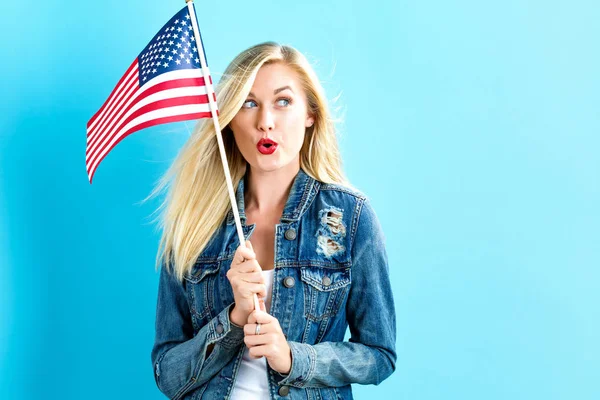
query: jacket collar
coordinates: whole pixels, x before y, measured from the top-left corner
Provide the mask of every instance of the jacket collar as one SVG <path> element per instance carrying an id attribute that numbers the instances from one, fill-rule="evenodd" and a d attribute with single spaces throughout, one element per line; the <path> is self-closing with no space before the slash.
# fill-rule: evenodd
<path id="1" fill-rule="evenodd" d="M 294 180 L 285 205 L 281 218 L 281 223 L 297 221 L 304 212 L 318 191 L 319 183 L 300 168 Z M 246 220 L 244 198 L 244 186 L 247 176 L 247 172 L 239 182 L 236 191 L 236 198 L 239 215 L 242 225 L 246 225 Z M 227 215 L 227 225 L 231 225 L 235 222 L 232 210 L 230 209 Z"/>

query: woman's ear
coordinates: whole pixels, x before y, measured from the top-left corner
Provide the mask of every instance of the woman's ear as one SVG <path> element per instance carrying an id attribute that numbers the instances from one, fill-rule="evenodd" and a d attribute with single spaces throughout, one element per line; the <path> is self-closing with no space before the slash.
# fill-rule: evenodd
<path id="1" fill-rule="evenodd" d="M 305 126 L 307 127 L 307 128 L 312 126 L 314 123 L 314 117 L 310 116 L 308 117 L 307 117 Z"/>

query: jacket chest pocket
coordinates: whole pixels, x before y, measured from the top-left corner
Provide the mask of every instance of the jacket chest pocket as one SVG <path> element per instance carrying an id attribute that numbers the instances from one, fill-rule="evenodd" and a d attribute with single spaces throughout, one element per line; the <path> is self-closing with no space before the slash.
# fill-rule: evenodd
<path id="1" fill-rule="evenodd" d="M 192 321 L 196 332 L 212 318 L 211 312 L 214 308 L 214 300 L 215 286 L 219 273 L 220 266 L 218 262 L 208 262 L 206 263 L 197 263 L 189 274 L 184 277 L 186 281 L 186 289 L 188 296 L 188 301 L 192 317 Z"/>
<path id="2" fill-rule="evenodd" d="M 304 291 L 304 307 L 305 317 L 314 321 L 319 321 L 330 317 L 336 315 L 347 297 L 349 290 L 351 281 L 350 268 L 345 268 L 337 269 L 318 267 L 302 267 L 300 272 Z"/>

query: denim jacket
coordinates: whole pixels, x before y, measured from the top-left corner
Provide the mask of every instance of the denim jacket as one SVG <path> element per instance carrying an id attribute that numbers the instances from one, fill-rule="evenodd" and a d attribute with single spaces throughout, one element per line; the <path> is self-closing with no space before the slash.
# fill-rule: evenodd
<path id="1" fill-rule="evenodd" d="M 281 375 L 267 365 L 270 399 L 352 399 L 351 383 L 378 385 L 395 370 L 396 352 L 396 321 L 384 235 L 376 215 L 367 198 L 361 193 L 343 186 L 318 182 L 300 169 L 293 183 L 279 223 L 275 227 L 274 270 L 270 314 L 277 318 L 291 348 L 292 364 L 289 374 Z M 239 242 L 231 209 L 183 281 L 178 281 L 162 266 L 160 274 L 156 313 L 155 340 L 151 355 L 156 383 L 160 391 L 171 399 L 229 399 L 245 347 L 243 329 L 230 322 L 229 313 L 234 305 L 233 292 L 226 275 Z M 247 225 L 244 210 L 244 179 L 240 180 L 236 193 L 237 204 L 245 238 L 250 240 L 256 224 Z M 343 341 L 348 326 L 351 334 L 349 341 Z M 207 347 L 212 344 L 213 348 L 207 358 Z"/>

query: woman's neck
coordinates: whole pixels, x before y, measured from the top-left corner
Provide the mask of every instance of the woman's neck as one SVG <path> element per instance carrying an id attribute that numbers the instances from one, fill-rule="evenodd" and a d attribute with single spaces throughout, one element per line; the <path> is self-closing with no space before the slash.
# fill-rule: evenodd
<path id="1" fill-rule="evenodd" d="M 248 174 L 247 189 L 245 195 L 245 214 L 266 215 L 276 212 L 279 216 L 282 213 L 295 177 L 299 170 L 299 164 L 291 163 L 286 166 L 273 171 L 262 171 L 250 170 Z"/>

